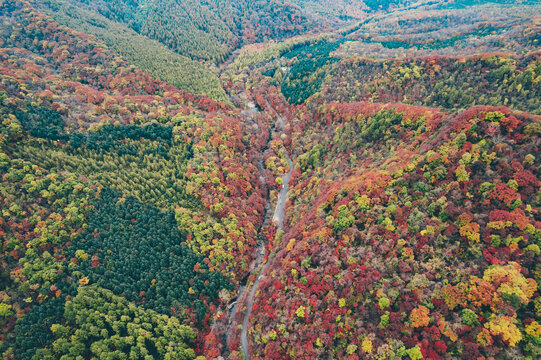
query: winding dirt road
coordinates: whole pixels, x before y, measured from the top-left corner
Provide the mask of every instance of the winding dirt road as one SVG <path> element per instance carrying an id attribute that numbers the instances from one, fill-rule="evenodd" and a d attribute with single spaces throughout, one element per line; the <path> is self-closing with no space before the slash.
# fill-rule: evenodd
<path id="1" fill-rule="evenodd" d="M 293 165 L 291 159 L 285 151 L 285 153 L 289 166 L 288 170 L 282 177 L 282 181 L 283 185 L 278 195 L 277 203 L 273 215 L 272 221 L 277 223 L 277 231 L 281 230 L 283 227 L 285 212 L 285 207 L 288 196 L 288 184 L 291 177 Z M 250 315 L 252 310 L 254 300 L 254 296 L 258 287 L 260 280 L 263 276 L 270 262 L 266 262 L 260 271 L 250 291 L 248 299 L 246 311 L 244 317 L 241 335 L 241 345 L 242 351 L 246 360 L 250 360 L 249 347 L 247 337 L 248 328 Z M 275 136 L 283 133 L 285 126 L 283 119 L 269 103 L 267 99 L 267 105 L 275 114 L 279 122 L 279 127 L 276 132 Z M 255 269 L 257 269 L 264 259 L 265 255 L 265 244 L 261 243 L 259 246 Z"/>

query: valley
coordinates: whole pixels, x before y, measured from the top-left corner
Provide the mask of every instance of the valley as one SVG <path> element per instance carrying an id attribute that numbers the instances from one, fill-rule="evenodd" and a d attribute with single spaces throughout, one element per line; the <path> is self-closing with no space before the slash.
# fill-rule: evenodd
<path id="1" fill-rule="evenodd" d="M 178 359 L 214 360 L 272 359 L 535 359 L 541 356 L 541 162 L 541 6 L 534 1 L 439 0 L 435 1 L 316 1 L 70 0 L 5 0 L 0 5 L 0 353 L 5 360 Z"/>

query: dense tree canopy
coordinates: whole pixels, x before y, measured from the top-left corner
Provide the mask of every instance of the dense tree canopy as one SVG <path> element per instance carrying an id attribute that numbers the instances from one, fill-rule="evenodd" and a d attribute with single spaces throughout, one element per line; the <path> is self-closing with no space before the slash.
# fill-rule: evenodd
<path id="1" fill-rule="evenodd" d="M 140 0 L 133 1 L 115 0 L 88 1 L 82 0 L 71 0 L 78 6 L 86 6 L 109 19 L 128 25 L 132 29 L 149 38 L 157 40 L 178 53 L 197 59 L 211 60 L 221 62 L 225 60 L 231 51 L 243 44 L 273 39 L 281 39 L 297 35 L 319 25 L 310 20 L 299 8 L 288 3 L 276 1 L 232 1 L 160 0 L 156 1 Z"/>
<path id="2" fill-rule="evenodd" d="M 252 353 L 271 358 L 341 358 L 353 355 L 364 358 L 377 354 L 415 358 L 445 358 L 449 354 L 464 358 L 515 353 L 535 357 L 539 355 L 539 338 L 531 335 L 539 317 L 538 297 L 539 275 L 539 224 L 536 209 L 539 181 L 537 152 L 540 118 L 503 108 L 477 107 L 448 115 L 432 109 L 402 105 L 383 105 L 364 103 L 332 103 L 317 107 L 297 107 L 297 113 L 292 115 L 291 148 L 297 159 L 293 179 L 288 229 L 283 236 L 267 277 L 263 278 L 254 308 L 251 335 Z"/>
<path id="3" fill-rule="evenodd" d="M 196 359 L 195 351 L 189 347 L 194 343 L 196 332 L 189 327 L 179 323 L 178 319 L 157 313 L 151 310 L 145 310 L 122 297 L 115 296 L 112 292 L 95 286 L 81 286 L 74 297 L 66 301 L 56 317 L 50 311 L 59 301 L 55 300 L 34 309 L 32 315 L 28 315 L 17 329 L 20 334 L 21 347 L 36 345 L 28 342 L 38 340 L 42 348 L 37 350 L 32 357 L 29 352 L 20 354 L 22 359 L 48 359 L 69 358 L 91 359 L 97 357 L 107 359 L 127 358 L 138 359 Z M 37 325 L 47 325 L 36 334 Z M 38 337 L 43 338 L 46 334 L 48 337 L 45 342 L 39 341 Z"/>
<path id="4" fill-rule="evenodd" d="M 160 313 L 170 314 L 175 308 L 180 309 L 194 304 L 199 321 L 203 320 L 206 311 L 200 298 L 210 302 L 217 300 L 219 291 L 230 286 L 219 272 L 210 273 L 202 257 L 195 254 L 185 245 L 172 212 L 161 213 L 158 209 L 143 204 L 131 196 L 123 197 L 113 191 L 104 189 L 100 193 L 98 200 L 91 205 L 96 209 L 87 220 L 85 228 L 77 239 L 73 241 L 66 255 L 74 265 L 68 266 L 88 276 L 89 282 L 111 290 L 117 295 L 122 295 L 127 299 L 141 304 Z"/>
<path id="5" fill-rule="evenodd" d="M 243 359 L 247 353 L 254 359 L 454 359 L 539 358 L 541 354 L 541 245 L 539 137 L 541 133 L 540 102 L 539 7 L 528 1 L 314 1 L 76 0 L 0 0 L 0 355 L 5 360 L 78 359 Z M 332 32 L 332 25 L 348 25 Z"/>
<path id="6" fill-rule="evenodd" d="M 330 71 L 330 75 L 323 85 L 323 95 L 327 100 L 350 101 L 370 101 L 383 103 L 402 102 L 410 104 L 456 109 L 477 105 L 504 105 L 517 109 L 539 114 L 541 103 L 541 61 L 539 52 L 522 57 L 500 54 L 455 58 L 432 57 L 408 59 L 400 61 L 394 60 L 377 61 L 360 58 L 353 58 L 339 64 Z"/>
<path id="7" fill-rule="evenodd" d="M 1 3 L 0 51 L 0 173 L 3 182 L 0 187 L 2 252 L 0 259 L 0 351 L 5 359 L 57 358 L 75 352 L 87 359 L 98 352 L 107 357 L 119 356 L 119 352 L 155 358 L 192 358 L 201 352 L 212 321 L 224 311 L 239 279 L 245 277 L 255 244 L 252 237 L 262 220 L 264 204 L 255 169 L 254 155 L 266 135 L 241 122 L 240 112 L 223 103 L 182 91 L 128 64 L 93 38 L 60 25 L 24 1 L 9 1 Z M 70 317 L 67 309 L 71 307 L 90 314 L 98 311 L 76 294 L 88 285 L 99 290 L 91 296 L 131 308 L 127 301 L 133 302 L 138 309 L 134 321 L 144 313 L 146 323 L 157 329 L 156 338 L 143 336 L 143 344 L 123 339 L 122 350 L 114 349 L 117 336 L 100 319 L 89 316 L 89 324 Z M 181 322 L 195 328 L 169 339 L 170 328 L 159 325 L 167 313 L 169 327 Z M 72 337 L 91 328 L 92 343 Z M 179 210 L 190 212 L 190 218 L 178 217 Z M 264 126 L 266 119 L 259 117 L 253 123 Z M 203 184 L 206 191 L 197 191 Z"/>

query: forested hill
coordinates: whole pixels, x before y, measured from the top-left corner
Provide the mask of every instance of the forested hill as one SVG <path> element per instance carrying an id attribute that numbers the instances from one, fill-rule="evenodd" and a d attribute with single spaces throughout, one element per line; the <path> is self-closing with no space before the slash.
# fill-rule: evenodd
<path id="1" fill-rule="evenodd" d="M 433 0 L 263 1 L 225 0 L 0 0 L 0 358 L 8 360 L 248 360 L 252 359 L 445 360 L 537 359 L 541 357 L 541 8 L 535 1 Z"/>
<path id="2" fill-rule="evenodd" d="M 352 58 L 335 67 L 322 87 L 322 94 L 325 99 L 352 102 L 361 100 L 383 103 L 403 102 L 411 104 L 448 108 L 463 108 L 475 105 L 505 105 L 535 114 L 541 114 L 541 88 L 537 79 L 541 79 L 541 53 L 533 53 L 523 57 L 503 54 L 488 54 L 466 57 L 429 57 L 400 60 L 388 60 L 382 61 L 359 58 Z"/>
<path id="3" fill-rule="evenodd" d="M 257 116 L 250 125 L 242 119 L 238 110 L 203 96 L 196 96 L 157 79 L 127 63 L 91 36 L 65 27 L 36 10 L 30 1 L 7 0 L 0 3 L 0 244 L 0 351 L 3 359 L 55 359 L 70 356 L 87 359 L 97 356 L 116 356 L 120 353 L 149 358 L 191 359 L 200 354 L 214 317 L 224 311 L 240 280 L 246 277 L 253 257 L 254 235 L 261 224 L 265 202 L 255 164 L 257 155 L 266 137 L 266 119 Z"/>
<path id="4" fill-rule="evenodd" d="M 284 359 L 313 358 L 346 359 L 475 359 L 493 357 L 540 358 L 541 304 L 539 294 L 540 277 L 539 166 L 538 154 L 541 118 L 502 107 L 474 107 L 449 114 L 434 109 L 397 104 L 349 103 L 332 102 L 318 106 L 310 102 L 306 105 L 281 110 L 290 120 L 287 137 L 283 136 L 283 144 L 290 149 L 296 161 L 291 182 L 286 232 L 272 246 L 275 256 L 261 282 L 251 315 L 252 329 L 249 341 L 257 358 Z"/>
<path id="5" fill-rule="evenodd" d="M 311 31 L 317 31 L 322 24 L 312 21 L 299 7 L 287 2 L 273 0 L 265 1 L 229 0 L 225 1 L 163 0 L 152 1 L 146 0 L 100 0 L 96 1 L 80 0 L 68 0 L 75 5 L 95 11 L 109 19 L 126 25 L 140 34 L 160 42 L 176 52 L 194 59 L 200 59 L 221 62 L 227 58 L 231 51 L 245 44 L 274 39 L 278 40 Z"/>
<path id="6" fill-rule="evenodd" d="M 54 18 L 57 22 L 70 28 L 94 36 L 102 42 L 101 47 L 106 46 L 132 64 L 158 78 L 183 90 L 196 94 L 202 94 L 218 101 L 226 101 L 226 95 L 215 72 L 200 63 L 173 51 L 163 44 L 140 34 L 124 23 L 112 20 L 78 3 L 67 0 L 38 1 L 36 5 L 41 10 Z"/>

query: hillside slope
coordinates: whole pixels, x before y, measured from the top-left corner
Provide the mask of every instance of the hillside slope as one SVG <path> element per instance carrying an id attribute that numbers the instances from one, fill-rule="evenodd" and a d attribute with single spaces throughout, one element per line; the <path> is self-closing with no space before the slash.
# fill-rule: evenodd
<path id="1" fill-rule="evenodd" d="M 538 334 L 541 304 L 538 289 L 541 282 L 540 272 L 539 161 L 541 118 L 500 107 L 474 107 L 454 114 L 446 114 L 430 108 L 362 103 L 330 103 L 311 110 L 304 107 L 284 110 L 291 120 L 290 138 L 285 140 L 296 160 L 292 178 L 287 230 L 274 246 L 271 264 L 261 282 L 252 313 L 251 341 L 253 358 L 338 358 L 407 357 L 414 359 L 509 357 L 540 356 L 540 344 Z"/>
<path id="2" fill-rule="evenodd" d="M 320 26 L 307 17 L 300 8 L 287 2 L 275 1 L 237 1 L 161 0 L 156 1 L 142 0 L 131 1 L 117 0 L 102 0 L 98 1 L 70 0 L 72 4 L 92 10 L 110 19 L 126 25 L 142 35 L 160 42 L 176 52 L 194 59 L 201 59 L 222 62 L 227 58 L 231 51 L 243 44 L 273 39 L 277 40 L 300 34 L 309 30 L 316 30 Z"/>
<path id="3" fill-rule="evenodd" d="M 344 61 L 336 66 L 330 71 L 326 80 L 322 85 L 322 97 L 327 101 L 333 100 L 342 102 L 367 101 L 382 103 L 402 102 L 411 104 L 455 109 L 469 107 L 475 105 L 503 105 L 535 114 L 541 114 L 541 53 L 534 53 L 524 56 L 496 53 L 464 57 L 448 57 L 436 56 L 415 58 L 400 60 L 374 60 L 356 57 Z"/>
<path id="4" fill-rule="evenodd" d="M 127 0 L 0 0 L 0 358 L 8 360 L 76 359 L 233 359 L 538 359 L 541 355 L 541 191 L 539 149 L 541 143 L 539 21 L 540 8 L 534 1 L 436 0 L 343 1 Z"/>
<path id="5" fill-rule="evenodd" d="M 39 3 L 40 9 L 52 17 L 61 24 L 78 31 L 94 36 L 100 40 L 111 50 L 115 52 L 130 63 L 160 79 L 181 89 L 196 94 L 203 94 L 217 101 L 226 101 L 226 96 L 216 74 L 204 65 L 185 56 L 174 52 L 164 45 L 157 41 L 141 35 L 123 23 L 112 20 L 96 12 L 74 3 L 64 0 L 52 0 Z"/>
<path id="6" fill-rule="evenodd" d="M 258 150 L 265 145 L 267 121 L 263 116 L 252 118 L 253 123 L 246 122 L 239 111 L 205 97 L 193 95 L 152 77 L 105 49 L 92 37 L 60 25 L 34 8 L 27 1 L 9 0 L 1 3 L 0 52 L 0 205 L 0 233 L 2 237 L 0 263 L 1 338 L 0 351 L 5 359 L 59 358 L 68 354 L 85 358 L 135 352 L 159 358 L 169 357 L 191 359 L 204 352 L 205 339 L 216 316 L 224 312 L 240 281 L 248 273 L 255 249 L 254 235 L 262 221 L 265 201 L 256 166 Z M 130 336 L 141 337 L 137 344 L 130 340 Z M 93 314 L 83 319 L 76 314 Z"/>

